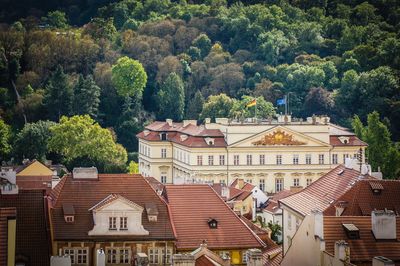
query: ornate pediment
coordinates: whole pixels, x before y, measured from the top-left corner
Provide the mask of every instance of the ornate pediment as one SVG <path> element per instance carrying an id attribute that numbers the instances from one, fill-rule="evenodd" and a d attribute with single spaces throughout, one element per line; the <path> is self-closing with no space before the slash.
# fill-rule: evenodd
<path id="1" fill-rule="evenodd" d="M 306 143 L 307 142 L 299 141 L 294 139 L 293 135 L 286 133 L 279 129 L 267 135 L 266 135 L 260 140 L 253 142 L 252 143 L 252 144 L 257 146 L 262 145 L 305 145 Z"/>

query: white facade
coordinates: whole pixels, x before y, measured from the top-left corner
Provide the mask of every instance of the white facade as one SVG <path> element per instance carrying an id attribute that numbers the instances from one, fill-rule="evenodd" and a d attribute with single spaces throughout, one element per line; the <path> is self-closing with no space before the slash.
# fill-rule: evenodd
<path id="1" fill-rule="evenodd" d="M 216 123 L 207 123 L 201 126 L 195 126 L 189 122 L 180 123 L 164 122 L 171 126 L 167 131 L 157 130 L 152 130 L 151 125 L 138 135 L 139 141 L 139 172 L 145 176 L 151 176 L 164 183 L 191 182 L 215 182 L 229 184 L 236 178 L 241 178 L 264 190 L 264 192 L 273 193 L 292 187 L 305 187 L 339 164 L 344 162 L 344 158 L 356 156 L 360 149 L 364 152 L 365 145 L 354 145 L 348 140 L 355 135 L 344 129 L 329 123 L 329 118 L 298 122 L 280 122 L 276 121 L 252 123 L 240 123 L 222 119 L 216 119 Z M 207 132 L 212 130 L 220 132 L 225 145 L 217 145 L 217 137 L 208 136 Z M 203 131 L 201 135 L 194 133 L 183 133 L 189 127 Z M 332 135 L 344 145 L 331 144 Z M 161 136 L 157 139 L 149 139 L 150 134 L 155 132 Z M 167 136 L 175 130 L 178 136 L 172 140 Z M 196 137 L 197 145 L 190 143 Z M 161 135 L 166 134 L 164 140 Z M 202 138 L 200 145 L 198 138 Z"/>

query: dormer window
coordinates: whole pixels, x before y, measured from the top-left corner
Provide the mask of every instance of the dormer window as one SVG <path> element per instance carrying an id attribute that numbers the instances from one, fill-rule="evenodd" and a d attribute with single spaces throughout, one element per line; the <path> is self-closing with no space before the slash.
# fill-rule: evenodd
<path id="1" fill-rule="evenodd" d="M 180 134 L 180 139 L 182 142 L 188 139 L 188 135 L 182 134 L 181 136 Z"/>
<path id="2" fill-rule="evenodd" d="M 205 138 L 205 142 L 209 145 L 211 146 L 215 144 L 214 139 L 212 138 Z"/>
<path id="3" fill-rule="evenodd" d="M 109 230 L 117 230 L 116 222 L 117 218 L 118 217 L 109 217 Z"/>
<path id="4" fill-rule="evenodd" d="M 69 203 L 65 203 L 61 206 L 63 207 L 63 211 L 65 222 L 69 223 L 73 223 L 74 222 L 74 218 L 75 212 L 73 205 Z"/>
<path id="5" fill-rule="evenodd" d="M 349 137 L 344 136 L 340 136 L 338 139 L 342 142 L 340 143 L 347 144 L 349 143 Z"/>
<path id="6" fill-rule="evenodd" d="M 208 222 L 209 228 L 212 229 L 217 229 L 218 225 L 218 221 L 215 219 L 209 219 Z"/>
<path id="7" fill-rule="evenodd" d="M 348 238 L 351 239 L 358 239 L 360 238 L 359 229 L 353 224 L 347 224 L 343 223 L 342 225 L 345 231 Z"/>
<path id="8" fill-rule="evenodd" d="M 167 140 L 167 133 L 164 132 L 160 134 L 160 140 L 165 141 Z"/>
<path id="9" fill-rule="evenodd" d="M 381 194 L 383 189 L 384 189 L 381 183 L 377 182 L 369 182 L 370 184 L 370 186 L 374 195 L 379 195 Z"/>
<path id="10" fill-rule="evenodd" d="M 157 222 L 157 218 L 159 213 L 156 204 L 152 203 L 148 203 L 145 205 L 148 218 L 148 221 L 151 222 Z"/>

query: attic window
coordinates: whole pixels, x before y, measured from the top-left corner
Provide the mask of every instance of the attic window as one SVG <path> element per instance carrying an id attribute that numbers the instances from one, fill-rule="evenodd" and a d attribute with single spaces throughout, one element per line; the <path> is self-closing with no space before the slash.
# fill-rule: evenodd
<path id="1" fill-rule="evenodd" d="M 188 139 L 188 136 L 184 134 L 182 134 L 181 136 L 180 134 L 180 139 L 182 142 Z"/>
<path id="2" fill-rule="evenodd" d="M 150 131 L 146 129 L 143 131 L 144 136 L 148 136 L 150 133 Z"/>
<path id="3" fill-rule="evenodd" d="M 167 133 L 164 132 L 160 134 L 160 138 L 162 141 L 166 141 L 167 139 Z"/>
<path id="4" fill-rule="evenodd" d="M 146 203 L 145 205 L 148 218 L 148 221 L 151 222 L 157 222 L 158 214 L 159 214 L 158 209 L 156 205 L 157 204 L 151 203 Z"/>
<path id="5" fill-rule="evenodd" d="M 370 186 L 374 195 L 380 195 L 383 189 L 384 189 L 381 183 L 375 182 L 370 182 Z"/>
<path id="6" fill-rule="evenodd" d="M 343 168 L 342 170 L 341 170 L 336 174 L 341 175 L 345 172 L 344 171 Z"/>
<path id="7" fill-rule="evenodd" d="M 345 231 L 348 238 L 351 239 L 359 239 L 360 237 L 359 233 L 359 229 L 353 224 L 347 224 L 343 223 L 342 225 Z"/>
<path id="8" fill-rule="evenodd" d="M 218 221 L 217 220 L 212 218 L 213 219 L 209 219 L 208 222 L 208 224 L 210 229 L 217 229 L 218 225 Z"/>
<path id="9" fill-rule="evenodd" d="M 63 211 L 65 222 L 69 223 L 73 223 L 74 222 L 74 218 L 75 212 L 73 205 L 70 203 L 65 203 L 61 206 L 63 207 Z"/>
<path id="10" fill-rule="evenodd" d="M 211 146 L 215 144 L 214 139 L 212 138 L 205 138 L 205 142 L 209 145 Z"/>
<path id="11" fill-rule="evenodd" d="M 343 144 L 348 144 L 349 142 L 349 137 L 342 136 L 338 138 Z"/>

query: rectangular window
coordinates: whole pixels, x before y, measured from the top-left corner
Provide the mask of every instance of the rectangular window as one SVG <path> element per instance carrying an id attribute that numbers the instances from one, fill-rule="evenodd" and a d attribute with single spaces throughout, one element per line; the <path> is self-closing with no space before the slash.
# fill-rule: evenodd
<path id="1" fill-rule="evenodd" d="M 259 157 L 259 161 L 260 165 L 265 165 L 265 155 L 260 155 Z"/>
<path id="2" fill-rule="evenodd" d="M 324 164 L 324 154 L 319 154 L 319 164 Z"/>
<path id="3" fill-rule="evenodd" d="M 165 175 L 161 175 L 161 183 L 166 184 L 167 182 L 167 176 Z"/>
<path id="4" fill-rule="evenodd" d="M 261 191 L 265 191 L 265 179 L 260 179 L 259 182 L 259 188 Z"/>
<path id="5" fill-rule="evenodd" d="M 276 163 L 277 165 L 281 165 L 282 163 L 282 155 L 276 155 Z"/>
<path id="6" fill-rule="evenodd" d="M 349 154 L 343 154 L 343 164 L 347 163 L 346 162 L 346 158 L 349 158 Z"/>
<path id="7" fill-rule="evenodd" d="M 293 185 L 294 187 L 298 187 L 299 185 L 299 178 L 294 178 L 293 181 Z"/>
<path id="8" fill-rule="evenodd" d="M 164 148 L 162 149 L 161 150 L 161 158 L 166 158 L 166 156 L 167 152 L 165 148 Z"/>
<path id="9" fill-rule="evenodd" d="M 300 155 L 297 154 L 293 155 L 293 163 L 294 165 L 298 165 L 299 163 L 299 156 Z"/>
<path id="10" fill-rule="evenodd" d="M 301 222 L 301 220 L 300 219 L 296 217 L 296 232 L 300 226 Z"/>
<path id="11" fill-rule="evenodd" d="M 247 165 L 252 165 L 252 155 L 247 154 L 249 155 L 246 156 L 247 160 Z"/>
<path id="12" fill-rule="evenodd" d="M 226 258 L 230 258 L 230 252 L 228 251 L 220 251 L 219 254 L 220 257 L 224 259 Z"/>
<path id="13" fill-rule="evenodd" d="M 241 254 L 242 252 L 241 256 L 242 254 L 242 263 L 245 264 L 247 263 L 247 251 L 242 251 Z"/>
<path id="14" fill-rule="evenodd" d="M 149 263 L 152 264 L 158 264 L 159 262 L 159 249 L 155 248 L 149 248 Z"/>
<path id="15" fill-rule="evenodd" d="M 116 224 L 116 217 L 109 217 L 109 230 L 115 230 L 117 229 Z"/>
<path id="16" fill-rule="evenodd" d="M 277 178 L 275 181 L 276 192 L 279 192 L 283 190 L 283 179 L 281 178 Z"/>
<path id="17" fill-rule="evenodd" d="M 127 219 L 129 218 L 125 217 L 120 217 L 120 230 L 125 230 L 129 229 L 127 227 Z"/>
<path id="18" fill-rule="evenodd" d="M 120 249 L 119 252 L 119 259 L 120 259 L 119 263 L 124 264 L 129 264 L 130 262 L 130 250 L 128 249 Z"/>
<path id="19" fill-rule="evenodd" d="M 311 164 L 312 160 L 311 159 L 311 154 L 306 154 L 306 164 Z"/>
<path id="20" fill-rule="evenodd" d="M 77 252 L 77 263 L 80 264 L 87 264 L 88 260 L 88 250 L 86 249 L 78 249 Z"/>
<path id="21" fill-rule="evenodd" d="M 197 158 L 197 165 L 201 166 L 202 164 L 203 166 L 203 156 L 202 155 L 198 155 Z"/>
<path id="22" fill-rule="evenodd" d="M 338 154 L 332 154 L 332 164 L 338 164 Z"/>
<path id="23" fill-rule="evenodd" d="M 64 255 L 69 255 L 71 259 L 71 264 L 75 264 L 75 250 L 73 249 L 64 249 Z"/>
<path id="24" fill-rule="evenodd" d="M 311 178 L 307 178 L 306 182 L 307 186 L 311 185 L 312 181 L 312 179 Z"/>
<path id="25" fill-rule="evenodd" d="M 161 263 L 164 264 L 164 260 L 166 260 L 166 264 L 171 264 L 172 252 L 172 250 L 171 249 L 167 249 L 166 255 L 165 252 L 165 248 L 162 248 L 161 251 Z"/>
<path id="26" fill-rule="evenodd" d="M 214 165 L 214 156 L 213 155 L 209 155 L 208 158 L 208 165 Z"/>
<path id="27" fill-rule="evenodd" d="M 219 164 L 221 165 L 225 165 L 225 156 L 223 155 L 219 155 Z"/>
<path id="28" fill-rule="evenodd" d="M 111 248 L 107 250 L 107 263 L 117 263 L 117 250 L 115 249 L 111 249 Z"/>
<path id="29" fill-rule="evenodd" d="M 239 155 L 234 155 L 234 165 L 239 165 Z"/>

